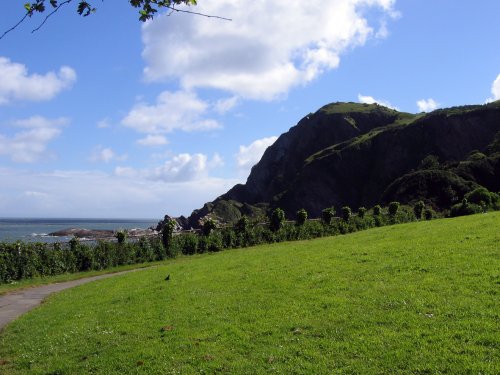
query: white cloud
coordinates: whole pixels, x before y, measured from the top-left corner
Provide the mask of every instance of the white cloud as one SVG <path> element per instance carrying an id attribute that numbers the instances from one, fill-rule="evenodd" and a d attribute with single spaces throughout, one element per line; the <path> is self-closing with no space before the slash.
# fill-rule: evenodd
<path id="1" fill-rule="evenodd" d="M 271 100 L 286 94 L 292 87 L 306 83 L 318 77 L 324 72 L 338 67 L 341 54 L 353 47 L 365 44 L 368 39 L 387 35 L 386 17 L 396 17 L 393 7 L 396 0 L 310 0 L 306 6 L 302 0 L 273 1 L 257 0 L 249 2 L 244 0 L 201 1 L 196 11 L 233 18 L 232 22 L 216 21 L 202 17 L 173 17 L 161 16 L 143 26 L 144 58 L 147 64 L 144 72 L 147 79 L 152 81 L 178 79 L 184 89 L 203 87 L 222 89 L 244 98 Z M 370 8 L 381 9 L 380 30 L 373 29 L 366 15 Z"/>
<path id="2" fill-rule="evenodd" d="M 92 151 L 89 160 L 93 162 L 101 162 L 108 163 L 112 161 L 123 161 L 127 159 L 127 154 L 122 155 L 118 155 L 110 148 L 106 148 L 101 145 L 97 145 Z"/>
<path id="3" fill-rule="evenodd" d="M 102 129 L 106 129 L 111 127 L 111 126 L 110 122 L 108 118 L 105 118 L 97 122 L 97 128 Z"/>
<path id="4" fill-rule="evenodd" d="M 153 135 L 149 134 L 144 138 L 138 140 L 137 142 L 139 145 L 146 146 L 159 146 L 168 144 L 168 142 L 167 138 L 162 135 L 157 134 Z"/>
<path id="5" fill-rule="evenodd" d="M 122 166 L 115 168 L 115 175 L 122 177 L 135 177 L 148 180 L 161 181 L 171 183 L 185 182 L 203 180 L 209 178 L 210 171 L 223 166 L 224 162 L 220 155 L 216 153 L 209 159 L 207 155 L 199 153 L 194 154 L 182 153 L 172 157 L 164 162 L 160 166 L 152 168 L 137 169 Z"/>
<path id="6" fill-rule="evenodd" d="M 69 120 L 65 118 L 49 119 L 39 116 L 34 116 L 29 118 L 15 121 L 11 125 L 24 129 L 10 137 L 0 134 L 0 156 L 4 155 L 9 157 L 12 161 L 22 163 L 30 163 L 35 162 L 43 158 L 50 158 L 51 156 L 47 149 L 47 144 L 62 133 L 61 127 L 67 124 Z"/>
<path id="7" fill-rule="evenodd" d="M 424 99 L 417 101 L 417 105 L 419 109 L 420 112 L 430 112 L 436 109 L 441 105 L 433 99 L 429 98 L 430 99 Z"/>
<path id="8" fill-rule="evenodd" d="M 376 99 L 374 97 L 370 96 L 366 96 L 359 94 L 358 95 L 358 100 L 360 103 L 371 104 L 378 104 L 386 107 L 391 109 L 398 110 L 398 108 L 394 106 L 390 103 L 388 101 Z"/>
<path id="9" fill-rule="evenodd" d="M 71 87 L 76 80 L 76 73 L 72 68 L 65 66 L 61 67 L 57 73 L 53 72 L 49 72 L 44 75 L 34 74 L 30 75 L 25 65 L 13 62 L 4 57 L 0 57 L 0 105 L 5 105 L 17 100 L 34 101 L 43 101 L 50 100 L 62 91 Z"/>
<path id="10" fill-rule="evenodd" d="M 175 156 L 171 159 L 167 161 L 161 166 L 148 171 L 144 171 L 147 178 L 169 182 L 178 182 L 193 181 L 208 178 L 208 172 L 222 165 L 223 161 L 219 155 L 216 153 L 210 161 L 206 155 L 200 153 L 194 154 L 183 153 Z"/>
<path id="11" fill-rule="evenodd" d="M 238 154 L 236 156 L 236 162 L 241 174 L 246 176 L 249 172 L 252 167 L 259 162 L 264 153 L 266 149 L 270 146 L 276 141 L 278 137 L 274 136 L 261 139 L 252 142 L 249 146 L 240 145 Z"/>
<path id="12" fill-rule="evenodd" d="M 493 101 L 500 100 L 500 74 L 499 74 L 496 79 L 493 83 L 491 89 L 492 97 L 487 101 Z"/>
<path id="13" fill-rule="evenodd" d="M 107 217 L 161 218 L 166 214 L 177 216 L 182 214 L 189 215 L 193 209 L 201 207 L 204 203 L 225 192 L 235 184 L 235 180 L 208 178 L 200 180 L 175 183 L 166 183 L 162 181 L 151 181 L 135 174 L 118 176 L 95 171 L 56 171 L 48 173 L 35 173 L 27 171 L 4 169 L 0 167 L 0 179 L 2 183 L 0 206 L 0 212 L 6 217 Z"/>
<path id="14" fill-rule="evenodd" d="M 218 100 L 215 104 L 215 111 L 220 114 L 224 114 L 231 110 L 232 109 L 238 104 L 239 100 L 238 96 L 234 96 L 226 99 L 222 99 Z"/>
<path id="15" fill-rule="evenodd" d="M 203 118 L 209 108 L 209 104 L 199 99 L 195 93 L 183 91 L 173 92 L 164 91 L 158 96 L 156 104 L 150 105 L 143 103 L 137 104 L 122 121 L 123 125 L 132 128 L 141 133 L 152 134 L 156 134 L 169 133 L 175 130 L 190 131 L 200 131 L 216 129 L 222 127 L 217 121 Z"/>

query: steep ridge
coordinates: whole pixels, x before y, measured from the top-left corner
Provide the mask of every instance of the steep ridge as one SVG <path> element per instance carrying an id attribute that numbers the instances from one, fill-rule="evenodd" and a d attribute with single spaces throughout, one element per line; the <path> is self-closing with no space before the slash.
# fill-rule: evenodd
<path id="1" fill-rule="evenodd" d="M 438 110 L 428 114 L 414 114 L 403 113 L 374 104 L 336 103 L 326 105 L 316 112 L 305 117 L 268 148 L 259 163 L 254 166 L 245 185 L 237 185 L 214 201 L 206 204 L 202 209 L 194 211 L 187 221 L 190 226 L 196 226 L 199 219 L 210 213 L 227 222 L 234 221 L 242 215 L 256 216 L 276 207 L 282 207 L 290 218 L 298 209 L 305 208 L 312 217 L 319 216 L 324 207 L 348 205 L 354 208 L 388 202 L 393 199 L 406 203 L 423 198 L 437 209 L 444 208 L 477 186 L 482 185 L 496 192 L 500 185 L 499 163 L 500 101 L 480 106 L 467 106 Z M 432 166 L 426 165 L 425 161 L 433 160 Z"/>

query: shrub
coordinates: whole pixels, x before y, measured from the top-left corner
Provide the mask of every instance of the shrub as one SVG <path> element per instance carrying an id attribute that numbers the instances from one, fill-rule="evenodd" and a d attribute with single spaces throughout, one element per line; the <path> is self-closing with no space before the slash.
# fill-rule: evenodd
<path id="1" fill-rule="evenodd" d="M 127 237 L 127 232 L 124 230 L 120 230 L 116 232 L 115 236 L 117 240 L 118 244 L 122 244 L 126 242 L 125 241 Z"/>
<path id="2" fill-rule="evenodd" d="M 169 257 L 173 257 L 173 233 L 176 226 L 176 221 L 171 219 L 167 219 L 164 223 L 162 230 L 162 243 L 164 248 L 166 252 L 166 256 Z"/>
<path id="3" fill-rule="evenodd" d="M 400 204 L 399 202 L 390 202 L 389 206 L 388 207 L 388 212 L 390 216 L 394 218 L 396 215 L 398 211 Z"/>
<path id="4" fill-rule="evenodd" d="M 248 230 L 249 224 L 249 220 L 247 216 L 242 216 L 236 223 L 234 226 L 236 233 L 240 234 L 244 233 Z"/>
<path id="5" fill-rule="evenodd" d="M 205 218 L 205 219 L 203 222 L 202 228 L 202 232 L 204 236 L 209 236 L 211 232 L 217 228 L 217 225 L 214 219 L 210 218 Z"/>
<path id="6" fill-rule="evenodd" d="M 468 202 L 484 206 L 491 206 L 493 201 L 492 196 L 492 195 L 487 189 L 483 187 L 480 187 L 476 189 L 466 194 L 465 194 L 464 198 L 468 200 Z"/>
<path id="7" fill-rule="evenodd" d="M 239 246 L 237 236 L 235 232 L 232 228 L 225 228 L 221 231 L 222 243 L 223 248 L 233 248 Z"/>
<path id="8" fill-rule="evenodd" d="M 341 210 L 342 214 L 342 217 L 345 222 L 348 222 L 352 214 L 351 208 L 347 206 L 343 206 Z"/>
<path id="9" fill-rule="evenodd" d="M 329 207 L 331 208 L 325 208 L 322 212 L 322 222 L 327 225 L 330 225 L 332 221 L 335 216 L 335 208 L 333 207 Z"/>
<path id="10" fill-rule="evenodd" d="M 453 217 L 469 215 L 478 213 L 483 212 L 483 208 L 477 204 L 469 203 L 467 199 L 468 198 L 464 198 L 461 203 L 455 205 L 451 207 L 450 212 L 450 217 Z"/>
<path id="11" fill-rule="evenodd" d="M 207 251 L 211 252 L 215 252 L 219 251 L 223 249 L 223 241 L 221 233 L 217 231 L 213 231 L 210 235 L 206 237 L 207 239 Z"/>
<path id="12" fill-rule="evenodd" d="M 285 218 L 285 214 L 283 210 L 279 208 L 276 208 L 272 213 L 270 220 L 270 228 L 272 232 L 276 232 L 280 230 L 283 226 L 283 225 Z"/>
<path id="13" fill-rule="evenodd" d="M 180 234 L 181 244 L 181 250 L 183 254 L 187 255 L 191 255 L 195 254 L 198 250 L 198 236 L 192 233 L 186 233 L 181 235 Z"/>
<path id="14" fill-rule="evenodd" d="M 422 201 L 420 201 L 416 203 L 413 209 L 414 211 L 415 216 L 419 221 L 421 218 L 425 208 L 425 203 Z"/>
<path id="15" fill-rule="evenodd" d="M 155 254 L 152 246 L 151 245 L 150 240 L 146 237 L 141 237 L 137 243 L 136 256 L 136 262 L 141 263 L 145 262 L 149 262 L 155 260 Z"/>
<path id="16" fill-rule="evenodd" d="M 367 211 L 365 207 L 359 207 L 358 210 L 358 217 L 362 219 L 365 217 L 366 211 Z"/>
<path id="17" fill-rule="evenodd" d="M 431 208 L 428 208 L 424 210 L 424 216 L 425 220 L 430 220 L 434 217 L 435 213 L 434 212 Z"/>
<path id="18" fill-rule="evenodd" d="M 303 226 L 305 223 L 308 217 L 307 211 L 303 208 L 298 211 L 297 212 L 296 217 L 297 215 L 296 224 L 298 226 Z"/>
<path id="19" fill-rule="evenodd" d="M 380 205 L 375 205 L 373 208 L 373 215 L 376 216 L 380 216 L 382 210 Z"/>

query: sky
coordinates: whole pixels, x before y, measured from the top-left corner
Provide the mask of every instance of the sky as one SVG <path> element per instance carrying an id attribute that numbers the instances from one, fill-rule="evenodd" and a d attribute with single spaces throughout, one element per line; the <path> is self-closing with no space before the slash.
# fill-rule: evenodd
<path id="1" fill-rule="evenodd" d="M 340 101 L 376 103 L 413 113 L 466 104 L 481 104 L 500 98 L 500 2 L 496 0 L 289 0 L 285 1 L 199 0 L 197 7 L 179 8 L 232 19 L 229 21 L 183 13 L 164 13 L 145 23 L 138 21 L 138 12 L 125 1 L 94 1 L 98 11 L 86 18 L 77 16 L 74 3 L 63 7 L 36 32 L 31 32 L 43 22 L 43 16 L 33 16 L 0 39 L 0 217 L 125 218 L 158 218 L 188 214 L 245 180 L 268 146 L 303 117 L 329 103 Z M 0 2 L 0 35 L 24 16 L 23 2 L 4 1 Z"/>

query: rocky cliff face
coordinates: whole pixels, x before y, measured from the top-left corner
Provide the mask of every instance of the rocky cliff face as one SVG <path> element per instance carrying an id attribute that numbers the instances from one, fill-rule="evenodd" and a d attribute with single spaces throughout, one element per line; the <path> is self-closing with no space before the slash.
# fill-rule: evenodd
<path id="1" fill-rule="evenodd" d="M 233 221 L 243 214 L 248 215 L 262 214 L 268 209 L 282 207 L 290 218 L 298 209 L 305 208 L 312 217 L 320 215 L 322 209 L 332 206 L 368 207 L 394 199 L 405 203 L 418 199 L 424 199 L 438 208 L 451 202 L 443 198 L 443 190 L 458 197 L 480 184 L 496 192 L 500 181 L 498 148 L 500 127 L 500 101 L 486 105 L 459 107 L 435 111 L 429 114 L 414 115 L 395 111 L 378 105 L 347 103 L 336 103 L 325 106 L 316 112 L 305 117 L 267 149 L 259 163 L 253 167 L 245 185 L 237 185 L 225 194 L 196 211 L 189 217 L 189 225 L 194 226 L 199 218 L 212 212 L 224 221 Z M 422 173 L 427 169 L 421 162 L 430 155 L 439 162 L 432 166 L 434 173 Z M 475 160 L 470 160 L 471 154 L 476 154 Z M 418 188 L 425 185 L 429 188 Z"/>

